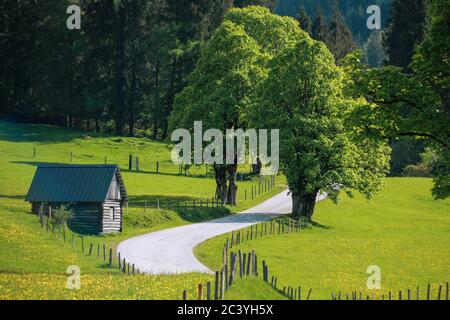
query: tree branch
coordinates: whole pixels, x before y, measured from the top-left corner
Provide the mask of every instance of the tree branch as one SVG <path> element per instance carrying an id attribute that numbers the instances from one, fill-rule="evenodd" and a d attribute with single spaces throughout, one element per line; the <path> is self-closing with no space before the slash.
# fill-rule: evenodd
<path id="1" fill-rule="evenodd" d="M 448 149 L 448 143 L 439 138 L 435 135 L 430 133 L 410 132 L 403 132 L 398 134 L 400 136 L 419 137 L 428 138 L 433 140 L 437 142 L 443 146 L 444 148 Z"/>

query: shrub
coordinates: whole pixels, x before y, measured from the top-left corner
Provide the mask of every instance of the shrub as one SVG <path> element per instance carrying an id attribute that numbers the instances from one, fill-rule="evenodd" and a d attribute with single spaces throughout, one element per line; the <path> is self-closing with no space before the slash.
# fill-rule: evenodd
<path id="1" fill-rule="evenodd" d="M 52 217 L 51 221 L 55 226 L 60 227 L 65 227 L 67 224 L 67 222 L 73 214 L 73 212 L 70 208 L 70 204 L 65 206 L 61 206 L 52 212 Z"/>

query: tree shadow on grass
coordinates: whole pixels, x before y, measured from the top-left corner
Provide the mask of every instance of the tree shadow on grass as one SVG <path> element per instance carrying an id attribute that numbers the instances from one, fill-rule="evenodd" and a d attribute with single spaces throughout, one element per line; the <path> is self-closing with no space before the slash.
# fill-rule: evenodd
<path id="1" fill-rule="evenodd" d="M 44 162 L 26 161 L 13 161 L 9 163 L 15 164 L 32 166 L 37 167 L 41 165 L 69 165 L 65 163 L 49 162 Z"/>
<path id="2" fill-rule="evenodd" d="M 330 226 L 323 225 L 315 221 L 311 221 L 310 224 L 312 227 L 320 229 L 329 230 L 334 229 L 332 228 L 334 227 Z"/>
<path id="3" fill-rule="evenodd" d="M 3 121 L 0 121 L 0 140 L 12 142 L 23 142 L 56 143 L 68 142 L 82 137 L 87 135 L 86 133 L 82 133 L 74 130 L 47 125 L 36 125 L 17 123 L 11 123 Z"/>
<path id="4" fill-rule="evenodd" d="M 0 193 L 0 199 L 2 198 L 14 200 L 20 200 L 25 201 L 26 196 L 24 195 L 1 195 Z"/>

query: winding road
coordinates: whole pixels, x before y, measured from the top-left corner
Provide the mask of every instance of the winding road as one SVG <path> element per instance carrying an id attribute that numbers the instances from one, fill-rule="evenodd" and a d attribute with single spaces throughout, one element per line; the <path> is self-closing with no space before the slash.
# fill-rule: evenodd
<path id="1" fill-rule="evenodd" d="M 118 251 L 123 259 L 132 264 L 142 272 L 149 274 L 162 274 L 199 273 L 212 273 L 209 269 L 198 261 L 193 252 L 194 248 L 201 243 L 214 237 L 257 224 L 261 222 L 270 220 L 281 215 L 290 213 L 292 207 L 291 198 L 287 191 L 286 191 L 243 213 L 233 215 L 203 223 L 192 224 L 180 227 L 159 231 L 129 239 L 119 244 Z M 319 196 L 318 201 L 324 200 L 325 196 Z"/>

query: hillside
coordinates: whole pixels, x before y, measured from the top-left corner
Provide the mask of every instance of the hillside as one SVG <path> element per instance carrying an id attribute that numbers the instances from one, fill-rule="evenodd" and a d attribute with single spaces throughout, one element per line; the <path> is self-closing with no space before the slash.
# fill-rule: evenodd
<path id="1" fill-rule="evenodd" d="M 332 294 L 340 292 L 345 296 L 355 291 L 362 292 L 364 297 L 374 295 L 379 299 L 391 292 L 398 298 L 399 291 L 403 291 L 404 298 L 408 289 L 412 290 L 415 298 L 417 289 L 421 287 L 421 296 L 424 300 L 427 286 L 431 283 L 431 294 L 433 299 L 437 298 L 439 285 L 444 287 L 450 281 L 450 240 L 448 236 L 450 229 L 450 200 L 434 201 L 430 194 L 431 180 L 427 179 L 400 178 L 386 180 L 386 190 L 369 202 L 360 197 L 353 199 L 344 198 L 338 207 L 328 201 L 319 204 L 315 218 L 314 226 L 300 232 L 291 234 L 266 236 L 252 241 L 247 241 L 232 251 L 240 250 L 245 253 L 255 250 L 259 259 L 265 260 L 270 268 L 270 276 L 277 275 L 279 288 L 301 286 L 303 290 L 313 288 L 312 299 L 330 299 Z M 229 234 L 206 242 L 196 249 L 196 253 L 202 262 L 213 268 L 219 268 L 221 251 L 226 237 L 231 238 Z M 381 268 L 381 280 L 382 290 L 378 291 L 367 290 L 368 266 L 376 265 Z M 252 289 L 247 290 L 248 284 L 243 283 L 235 288 L 232 297 L 240 297 L 251 295 Z"/>
<path id="2" fill-rule="evenodd" d="M 210 280 L 210 276 L 194 275 L 148 277 L 142 276 L 126 281 L 116 266 L 115 248 L 118 242 L 135 235 L 180 225 L 212 219 L 253 206 L 284 188 L 284 180 L 280 178 L 276 189 L 248 201 L 242 201 L 239 207 L 216 209 L 211 208 L 159 210 L 155 207 L 157 199 L 163 204 L 169 199 L 211 199 L 215 186 L 214 178 L 205 175 L 205 167 L 192 168 L 187 176 L 178 174 L 178 167 L 170 164 L 170 150 L 167 145 L 144 139 L 88 135 L 84 133 L 51 126 L 19 124 L 0 122 L 0 237 L 0 299 L 14 298 L 25 299 L 105 299 L 109 298 L 140 299 L 180 299 L 182 290 L 186 289 L 192 297 L 199 282 Z M 105 236 L 82 236 L 68 230 L 65 244 L 61 233 L 52 233 L 41 228 L 36 217 L 30 214 L 30 206 L 24 200 L 38 163 L 59 163 L 100 164 L 105 162 L 105 156 L 108 163 L 119 164 L 130 196 L 129 213 L 124 216 L 124 234 Z M 77 293 L 65 290 L 66 270 L 69 265 L 80 266 L 86 288 Z M 140 155 L 140 172 L 128 170 L 128 154 Z M 102 246 L 113 250 L 114 265 L 112 269 L 102 257 Z M 239 184 L 243 190 L 257 184 L 250 177 Z M 156 171 L 156 162 L 160 163 L 158 175 Z M 81 240 L 84 244 L 84 253 L 81 248 Z M 92 243 L 92 255 L 88 252 Z M 145 200 L 149 206 L 144 209 Z"/>
<path id="3" fill-rule="evenodd" d="M 366 12 L 367 7 L 371 5 L 379 5 L 381 9 L 383 25 L 384 26 L 389 17 L 390 7 L 392 0 L 351 0 L 349 1 L 339 1 L 341 11 L 355 38 L 363 42 L 367 40 L 371 33 L 371 31 L 367 29 L 366 24 L 368 16 Z M 297 16 L 300 4 L 303 2 L 306 10 L 311 17 L 315 16 L 316 9 L 317 5 L 320 5 L 327 16 L 331 15 L 333 1 L 329 0 L 279 0 L 276 12 L 281 15 L 285 15 L 295 17 Z"/>

